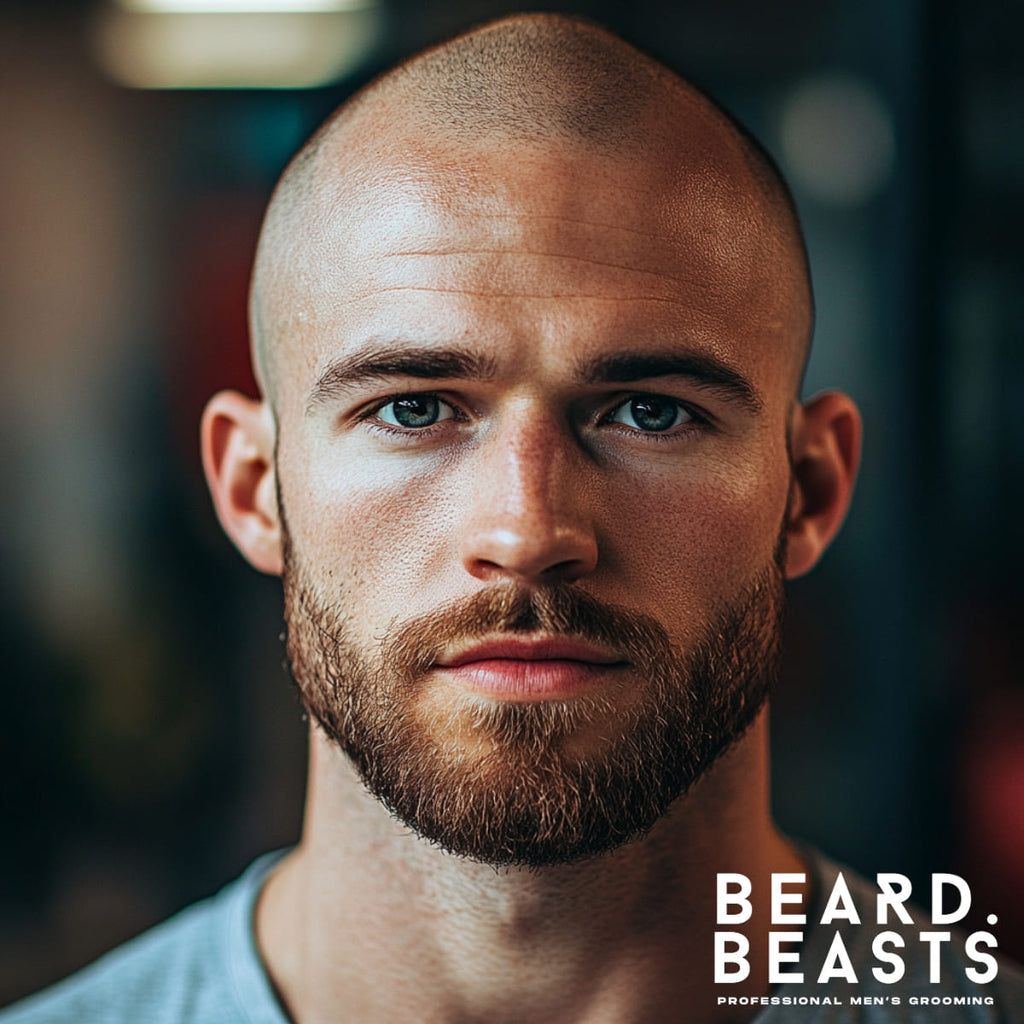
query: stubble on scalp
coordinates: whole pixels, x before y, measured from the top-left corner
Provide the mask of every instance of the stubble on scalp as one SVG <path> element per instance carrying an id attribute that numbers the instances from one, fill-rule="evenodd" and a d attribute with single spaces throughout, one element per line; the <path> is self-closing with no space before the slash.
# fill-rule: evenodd
<path id="1" fill-rule="evenodd" d="M 573 862 L 609 851 L 645 834 L 748 728 L 764 704 L 777 671 L 784 600 L 780 569 L 773 563 L 736 599 L 718 610 L 691 651 L 673 646 L 662 625 L 650 616 L 599 602 L 574 586 L 528 590 L 502 583 L 410 621 L 394 621 L 380 643 L 360 644 L 339 609 L 329 607 L 315 593 L 289 549 L 284 577 L 289 662 L 304 705 L 327 737 L 347 753 L 370 793 L 417 835 L 447 852 L 497 866 L 542 866 Z M 518 703 L 492 700 L 468 693 L 440 696 L 430 670 L 447 644 L 487 634 L 537 632 L 581 639 L 620 651 L 631 669 L 620 689 L 566 700 Z"/>

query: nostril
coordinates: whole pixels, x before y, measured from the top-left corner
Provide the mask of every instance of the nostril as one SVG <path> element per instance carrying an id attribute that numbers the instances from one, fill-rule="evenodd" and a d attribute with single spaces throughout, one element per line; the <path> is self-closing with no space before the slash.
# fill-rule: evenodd
<path id="1" fill-rule="evenodd" d="M 544 569 L 540 575 L 547 578 L 569 576 L 584 569 L 584 564 L 581 559 L 575 558 L 559 562 Z"/>

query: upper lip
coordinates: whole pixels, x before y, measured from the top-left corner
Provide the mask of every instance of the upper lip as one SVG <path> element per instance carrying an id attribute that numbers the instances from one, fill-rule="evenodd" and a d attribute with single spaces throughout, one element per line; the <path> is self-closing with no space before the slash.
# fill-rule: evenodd
<path id="1" fill-rule="evenodd" d="M 457 667 L 474 662 L 496 659 L 532 661 L 553 660 L 568 660 L 605 665 L 621 663 L 625 660 L 613 651 L 577 639 L 557 637 L 534 639 L 507 636 L 477 642 L 469 646 L 458 648 L 438 660 L 438 664 L 444 667 Z"/>

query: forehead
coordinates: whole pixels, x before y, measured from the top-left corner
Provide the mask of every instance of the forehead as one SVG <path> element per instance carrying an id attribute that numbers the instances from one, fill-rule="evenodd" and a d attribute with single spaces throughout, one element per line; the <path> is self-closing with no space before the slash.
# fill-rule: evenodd
<path id="1" fill-rule="evenodd" d="M 680 147 L 672 156 L 600 153 L 572 143 L 454 146 L 421 141 L 398 148 L 383 146 L 368 156 L 321 160 L 311 201 L 302 206 L 264 301 L 273 327 L 278 377 L 289 390 L 309 385 L 327 363 L 364 345 L 401 343 L 445 346 L 457 341 L 489 348 L 488 356 L 508 356 L 519 368 L 567 365 L 617 346 L 691 349 L 729 362 L 760 363 L 767 377 L 791 374 L 800 330 L 799 275 L 737 146 Z"/>

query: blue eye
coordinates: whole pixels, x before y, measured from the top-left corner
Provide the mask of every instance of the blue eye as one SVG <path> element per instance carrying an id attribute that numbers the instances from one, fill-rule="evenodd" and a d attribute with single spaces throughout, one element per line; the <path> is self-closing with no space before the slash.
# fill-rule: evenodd
<path id="1" fill-rule="evenodd" d="M 662 432 L 691 421 L 695 418 L 685 409 L 679 401 L 665 396 L 651 395 L 641 395 L 633 398 L 616 408 L 609 417 L 609 421 L 626 425 L 640 431 L 653 433 Z"/>
<path id="2" fill-rule="evenodd" d="M 441 400 L 437 396 L 428 394 L 410 394 L 393 399 L 380 407 L 376 413 L 377 417 L 385 423 L 407 429 L 420 429 L 429 427 L 440 421 L 453 418 L 454 414 L 451 406 Z"/>

